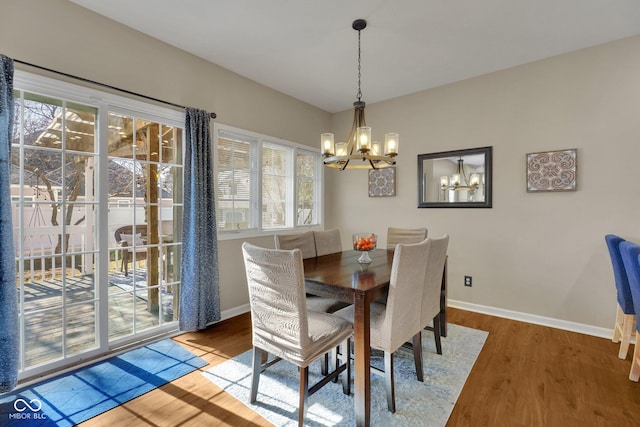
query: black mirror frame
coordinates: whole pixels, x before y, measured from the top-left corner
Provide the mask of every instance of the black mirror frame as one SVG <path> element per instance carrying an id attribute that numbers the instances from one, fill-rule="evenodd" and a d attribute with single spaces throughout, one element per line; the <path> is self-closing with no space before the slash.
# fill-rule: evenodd
<path id="1" fill-rule="evenodd" d="M 435 153 L 421 154 L 417 156 L 418 184 L 418 208 L 492 208 L 492 183 L 493 179 L 492 166 L 492 146 L 468 149 L 448 151 Z M 422 195 L 424 194 L 423 169 L 424 160 L 471 155 L 473 154 L 484 154 L 485 158 L 485 200 L 482 202 L 428 202 L 422 199 Z"/>

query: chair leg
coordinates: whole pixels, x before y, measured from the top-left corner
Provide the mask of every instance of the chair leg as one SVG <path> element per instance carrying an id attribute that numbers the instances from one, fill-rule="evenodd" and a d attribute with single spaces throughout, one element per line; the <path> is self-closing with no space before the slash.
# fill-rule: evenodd
<path id="1" fill-rule="evenodd" d="M 636 334 L 636 340 L 630 373 L 629 378 L 632 381 L 638 382 L 640 378 L 640 343 L 638 339 L 638 334 Z"/>
<path id="2" fill-rule="evenodd" d="M 250 402 L 255 403 L 257 399 L 257 395 L 260 375 L 262 364 L 263 353 L 266 354 L 263 350 L 259 348 L 254 346 L 253 349 L 252 374 L 252 378 L 250 394 Z"/>
<path id="3" fill-rule="evenodd" d="M 394 384 L 393 353 L 384 352 L 385 371 L 385 376 L 386 390 L 388 410 L 392 413 L 395 413 L 395 393 Z"/>
<path id="4" fill-rule="evenodd" d="M 416 374 L 418 381 L 424 382 L 423 375 L 423 369 L 422 346 L 422 334 L 423 333 L 419 332 L 413 336 L 412 344 Z"/>
<path id="5" fill-rule="evenodd" d="M 324 377 L 325 376 L 328 374 L 329 370 L 329 354 L 327 353 L 325 353 L 322 361 L 321 362 L 321 373 Z"/>
<path id="6" fill-rule="evenodd" d="M 435 346 L 436 344 L 436 350 L 437 354 L 442 355 L 441 338 L 441 320 L 439 312 L 433 319 Z"/>
<path id="7" fill-rule="evenodd" d="M 343 393 L 346 395 L 350 395 L 351 374 L 350 351 L 350 340 L 349 338 L 341 345 L 341 352 L 340 356 L 342 364 L 346 364 L 346 369 L 342 377 Z"/>
<path id="8" fill-rule="evenodd" d="M 299 408 L 298 425 L 303 427 L 307 408 L 308 391 L 309 371 L 308 367 L 299 368 L 300 375 L 299 388 Z"/>
<path id="9" fill-rule="evenodd" d="M 635 315 L 628 315 L 624 314 L 622 324 L 622 330 L 620 347 L 618 357 L 621 359 L 626 359 L 630 343 L 631 337 L 636 326 L 635 324 L 636 320 Z"/>
<path id="10" fill-rule="evenodd" d="M 624 313 L 622 309 L 618 303 L 617 307 L 615 323 L 614 327 L 614 331 L 612 339 L 612 342 L 617 343 L 619 343 L 621 339 L 622 335 L 622 327 L 624 320 Z"/>

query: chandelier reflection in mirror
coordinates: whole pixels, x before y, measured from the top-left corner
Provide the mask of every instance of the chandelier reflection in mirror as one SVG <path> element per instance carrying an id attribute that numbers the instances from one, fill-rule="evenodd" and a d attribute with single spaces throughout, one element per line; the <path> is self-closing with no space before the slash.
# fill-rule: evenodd
<path id="1" fill-rule="evenodd" d="M 485 179 L 484 174 L 477 170 L 471 173 L 467 176 L 463 158 L 459 157 L 457 161 L 457 167 L 455 173 L 450 176 L 444 175 L 440 177 L 440 186 L 442 194 L 442 201 L 447 202 L 472 201 L 482 201 L 484 198 L 484 189 Z"/>
<path id="2" fill-rule="evenodd" d="M 387 133 L 385 137 L 384 146 L 371 138 L 371 128 L 366 125 L 365 116 L 365 104 L 362 100 L 361 81 L 361 58 L 360 35 L 361 30 L 365 29 L 367 24 L 364 19 L 357 19 L 352 24 L 352 28 L 358 32 L 358 86 L 357 99 L 354 103 L 354 120 L 348 138 L 345 142 L 334 143 L 334 133 L 322 133 L 321 138 L 321 148 L 325 165 L 332 168 L 347 169 L 377 169 L 396 165 L 395 157 L 398 155 L 399 133 Z"/>

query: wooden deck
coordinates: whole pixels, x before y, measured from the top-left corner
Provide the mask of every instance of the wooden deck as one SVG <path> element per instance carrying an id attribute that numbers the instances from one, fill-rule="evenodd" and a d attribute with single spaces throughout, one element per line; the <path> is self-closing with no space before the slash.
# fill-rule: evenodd
<path id="1" fill-rule="evenodd" d="M 24 346 L 25 368 L 59 359 L 66 355 L 74 354 L 96 347 L 97 309 L 94 275 L 67 274 L 64 289 L 62 278 L 38 278 L 25 284 L 23 293 L 25 314 L 24 332 L 25 340 Z M 158 313 L 152 313 L 147 309 L 146 292 L 137 287 L 135 296 L 132 286 L 116 285 L 131 282 L 132 277 L 126 278 L 119 270 L 109 271 L 109 311 L 108 316 L 110 340 L 120 338 L 159 325 L 161 321 L 165 323 L 172 321 L 172 313 L 165 309 Z M 144 280 L 146 276 L 144 270 L 140 270 L 135 280 Z M 63 325 L 67 332 L 63 338 Z"/>

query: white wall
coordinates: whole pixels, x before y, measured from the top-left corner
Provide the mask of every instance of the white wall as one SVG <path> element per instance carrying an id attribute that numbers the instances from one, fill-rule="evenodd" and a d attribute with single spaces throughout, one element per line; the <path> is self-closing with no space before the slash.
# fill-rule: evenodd
<path id="1" fill-rule="evenodd" d="M 454 300 L 612 329 L 616 304 L 612 272 L 604 241 L 604 234 L 614 233 L 639 242 L 638 219 L 640 204 L 636 166 L 640 153 L 640 37 L 634 37 L 368 106 L 366 110 L 367 123 L 378 136 L 393 131 L 400 132 L 400 154 L 397 160 L 397 196 L 393 198 L 368 198 L 367 193 L 367 171 L 327 171 L 327 226 L 341 226 L 344 237 L 355 231 L 370 231 L 385 235 L 387 226 L 427 226 L 432 237 L 447 233 L 451 236 L 449 254 L 449 297 Z M 426 153 L 493 145 L 494 165 L 493 209 L 417 209 L 417 155 Z M 526 193 L 526 153 L 568 148 L 578 148 L 578 191 L 561 193 Z M 352 117 L 351 110 L 334 116 L 335 138 L 346 137 Z M 463 275 L 473 276 L 473 287 L 463 287 Z"/>

